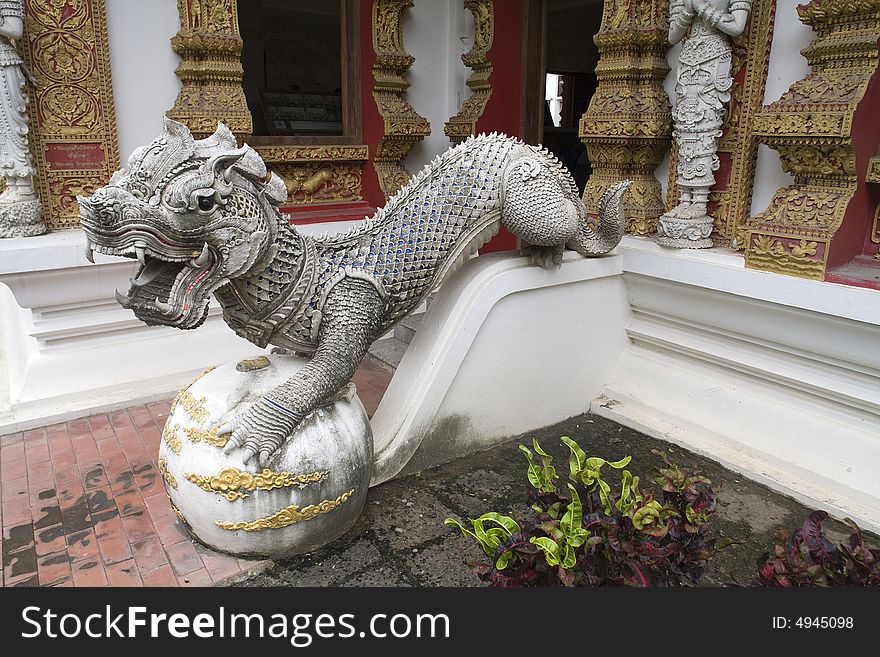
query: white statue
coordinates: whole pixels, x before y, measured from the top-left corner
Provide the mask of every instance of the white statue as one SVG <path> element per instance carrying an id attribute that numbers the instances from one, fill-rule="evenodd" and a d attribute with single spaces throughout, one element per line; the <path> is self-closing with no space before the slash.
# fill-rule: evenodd
<path id="1" fill-rule="evenodd" d="M 6 189 L 0 196 L 0 237 L 17 237 L 43 234 L 46 229 L 41 219 L 42 211 L 40 202 L 34 191 L 32 181 L 34 169 L 28 145 L 27 86 L 28 77 L 21 57 L 11 40 L 22 38 L 24 24 L 24 0 L 0 0 L 0 174 L 6 179 Z"/>
<path id="2" fill-rule="evenodd" d="M 739 36 L 744 31 L 753 0 L 670 0 L 669 44 L 682 43 L 677 76 L 673 134 L 678 146 L 677 183 L 680 190 L 680 203 L 659 219 L 657 242 L 663 245 L 680 248 L 707 248 L 712 246 L 711 234 L 714 219 L 706 214 L 709 190 L 715 181 L 713 173 L 719 168 L 717 141 L 721 135 L 725 109 L 732 85 L 730 37 Z"/>

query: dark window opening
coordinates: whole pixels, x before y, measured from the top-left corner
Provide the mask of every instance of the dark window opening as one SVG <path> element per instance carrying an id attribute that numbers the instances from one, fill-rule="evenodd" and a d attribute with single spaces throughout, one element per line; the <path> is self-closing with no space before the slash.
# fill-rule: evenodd
<path id="1" fill-rule="evenodd" d="M 598 62 L 598 51 L 592 39 L 601 27 L 603 0 L 549 0 L 547 8 L 546 61 L 544 74 L 545 90 L 544 98 L 543 145 L 556 155 L 570 171 L 582 193 L 592 171 L 586 149 L 578 135 L 580 118 L 586 110 L 597 86 L 595 68 Z"/>
<path id="2" fill-rule="evenodd" d="M 244 72 L 243 86 L 253 121 L 253 135 L 258 136 L 340 136 L 345 134 L 346 95 L 343 83 L 343 2 L 339 0 L 247 0 L 238 4 L 239 29 L 244 43 L 241 60 Z"/>

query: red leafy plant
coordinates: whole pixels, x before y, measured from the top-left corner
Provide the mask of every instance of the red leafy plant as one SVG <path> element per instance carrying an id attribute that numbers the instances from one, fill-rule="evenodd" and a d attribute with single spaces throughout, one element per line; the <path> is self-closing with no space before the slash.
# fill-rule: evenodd
<path id="1" fill-rule="evenodd" d="M 495 587 L 544 586 L 669 586 L 696 585 L 711 554 L 731 542 L 710 537 L 708 522 L 717 505 L 709 479 L 678 467 L 660 452 L 666 466 L 658 469 L 655 481 L 662 491 L 660 498 L 639 489 L 639 478 L 626 469 L 632 458 L 628 456 L 616 462 L 589 456 L 571 438 L 560 439 L 570 451 L 568 480 L 563 488 L 556 483 L 559 478 L 551 456 L 534 440 L 532 449 L 519 445 L 528 462 L 528 498 L 531 506 L 515 518 L 491 512 L 470 520 L 471 529 L 450 517 L 444 522 L 480 544 L 489 560 L 470 564 L 480 579 Z M 621 471 L 614 488 L 606 479 L 607 471 Z"/>
<path id="2" fill-rule="evenodd" d="M 778 532 L 772 555 L 766 552 L 758 562 L 758 576 L 754 584 L 761 587 L 799 587 L 810 586 L 833 587 L 857 587 L 880 586 L 880 549 L 866 547 L 859 525 L 849 518 L 845 519 L 851 530 L 851 535 L 846 543 L 835 546 L 823 535 L 821 524 L 829 515 L 823 511 L 812 511 L 802 526 L 790 534 L 783 529 Z"/>

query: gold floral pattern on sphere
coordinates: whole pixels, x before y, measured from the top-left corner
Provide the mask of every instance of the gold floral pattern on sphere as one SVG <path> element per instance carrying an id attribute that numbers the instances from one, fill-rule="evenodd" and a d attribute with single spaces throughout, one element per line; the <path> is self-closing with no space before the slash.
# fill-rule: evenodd
<path id="1" fill-rule="evenodd" d="M 283 528 L 301 522 L 311 520 L 321 515 L 332 511 L 347 501 L 355 493 L 353 489 L 332 500 L 325 500 L 315 505 L 311 505 L 301 508 L 297 505 L 291 505 L 267 517 L 248 522 L 233 522 L 215 521 L 216 525 L 223 529 L 233 531 L 243 530 L 249 532 Z"/>
<path id="2" fill-rule="evenodd" d="M 179 455 L 182 448 L 182 444 L 178 435 L 180 425 L 178 424 L 171 425 L 170 423 L 166 423 L 165 427 L 163 428 L 162 439 L 173 453 Z"/>
<path id="3" fill-rule="evenodd" d="M 178 489 L 178 483 L 175 477 L 169 470 L 168 465 L 168 461 L 166 457 L 161 457 L 158 461 L 158 469 L 160 474 L 167 485 L 176 490 Z"/>
<path id="4" fill-rule="evenodd" d="M 806 77 L 792 84 L 779 100 L 761 109 L 754 117 L 753 130 L 757 140 L 778 151 L 783 169 L 794 177 L 794 183 L 777 191 L 766 209 L 748 221 L 749 236 L 746 241 L 746 267 L 817 280 L 824 279 L 831 243 L 844 218 L 859 183 L 853 141 L 853 124 L 856 112 L 880 59 L 877 36 L 880 32 L 880 0 L 814 0 L 797 8 L 801 21 L 812 26 L 817 35 L 803 52 L 811 69 Z M 815 243 L 816 248 L 800 248 L 802 242 L 807 245 Z"/>
<path id="5" fill-rule="evenodd" d="M 79 224 L 79 208 L 76 195 L 89 195 L 108 182 L 113 172 L 119 168 L 119 151 L 111 75 L 104 0 L 30 0 L 25 3 L 25 29 L 20 48 L 25 63 L 39 81 L 39 85 L 30 87 L 31 101 L 28 106 L 31 148 L 37 173 L 33 184 L 43 204 L 43 215 L 49 229 L 76 228 Z"/>
<path id="6" fill-rule="evenodd" d="M 224 469 L 215 476 L 186 473 L 185 479 L 205 490 L 222 496 L 231 502 L 247 497 L 247 493 L 257 490 L 265 491 L 282 488 L 295 487 L 303 488 L 310 484 L 320 482 L 328 472 L 315 472 L 307 474 L 297 474 L 289 472 L 274 472 L 266 468 L 259 474 L 254 474 L 229 467 Z"/>
<path id="7" fill-rule="evenodd" d="M 587 149 L 593 170 L 584 192 L 584 200 L 589 217 L 596 219 L 598 201 L 609 187 L 623 179 L 632 179 L 633 183 L 623 198 L 626 232 L 638 235 L 649 235 L 655 232 L 657 222 L 664 209 L 660 185 L 654 175 L 654 169 L 659 165 L 670 142 L 671 130 L 671 109 L 669 99 L 663 87 L 663 80 L 669 70 L 665 55 L 668 45 L 666 31 L 668 4 L 654 0 L 606 0 L 600 31 L 594 39 L 600 55 L 596 71 L 598 86 L 587 110 L 580 119 L 579 136 Z"/>
<path id="8" fill-rule="evenodd" d="M 188 440 L 193 443 L 205 443 L 217 447 L 225 447 L 228 441 L 228 436 L 218 436 L 219 426 L 214 426 L 207 430 L 194 427 L 187 427 L 183 430 Z"/>

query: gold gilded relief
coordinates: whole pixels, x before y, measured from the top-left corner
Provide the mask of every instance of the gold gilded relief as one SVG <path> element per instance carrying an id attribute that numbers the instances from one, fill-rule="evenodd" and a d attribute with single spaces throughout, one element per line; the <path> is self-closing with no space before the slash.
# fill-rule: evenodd
<path id="1" fill-rule="evenodd" d="M 205 443 L 217 447 L 225 447 L 228 441 L 228 436 L 218 436 L 219 426 L 214 426 L 207 430 L 191 427 L 184 428 L 184 433 L 189 441 L 193 443 Z"/>
<path id="2" fill-rule="evenodd" d="M 476 123 L 482 115 L 492 93 L 491 85 L 489 81 L 492 71 L 492 65 L 488 58 L 488 53 L 492 46 L 494 37 L 494 9 L 492 0 L 464 0 L 464 7 L 470 11 L 474 20 L 474 45 L 468 52 L 462 55 L 461 61 L 473 71 L 466 82 L 471 94 L 462 104 L 458 112 L 444 125 L 444 132 L 453 144 L 460 143 L 476 131 Z"/>
<path id="3" fill-rule="evenodd" d="M 298 487 L 303 488 L 310 484 L 320 482 L 327 473 L 323 472 L 315 472 L 303 475 L 287 472 L 274 472 L 265 468 L 261 473 L 256 475 L 233 468 L 225 468 L 215 476 L 209 476 L 187 473 L 185 479 L 205 490 L 220 495 L 230 501 L 234 501 L 247 497 L 249 492 L 260 490 L 268 491 L 280 488 Z"/>
<path id="4" fill-rule="evenodd" d="M 880 0 L 815 0 L 797 8 L 801 21 L 813 27 L 816 37 L 802 53 L 812 68 L 808 76 L 792 85 L 779 100 L 761 109 L 754 117 L 753 131 L 758 141 L 778 151 L 783 169 L 794 177 L 793 184 L 778 190 L 766 209 L 748 221 L 746 267 L 820 280 L 824 278 L 831 240 L 843 221 L 858 182 L 852 133 L 854 115 L 880 59 L 877 35 L 880 31 Z M 808 246 L 815 242 L 817 249 L 800 248 L 801 240 Z"/>
<path id="5" fill-rule="evenodd" d="M 668 46 L 666 32 L 668 4 L 654 0 L 606 0 L 600 31 L 594 39 L 600 55 L 596 71 L 598 86 L 587 110 L 580 120 L 579 135 L 588 152 L 593 171 L 587 183 L 583 197 L 590 219 L 597 220 L 597 202 L 608 188 L 622 179 L 632 179 L 633 183 L 623 198 L 626 232 L 637 235 L 650 235 L 656 232 L 656 223 L 664 209 L 660 185 L 653 173 L 662 160 L 671 138 L 671 106 L 662 82 L 669 69 L 665 55 Z"/>
<path id="6" fill-rule="evenodd" d="M 182 406 L 187 414 L 195 421 L 199 423 L 204 423 L 210 418 L 210 414 L 204 406 L 206 399 L 204 396 L 197 399 L 186 389 L 180 391 L 172 404 L 172 412 L 175 410 L 178 404 Z"/>
<path id="7" fill-rule="evenodd" d="M 158 466 L 159 472 L 167 485 L 176 490 L 178 489 L 178 482 L 171 472 L 169 471 L 167 458 L 163 457 L 158 460 Z"/>
<path id="8" fill-rule="evenodd" d="M 319 145 L 315 146 L 261 146 L 256 149 L 270 168 L 281 177 L 287 188 L 289 205 L 304 205 L 323 203 L 354 202 L 363 200 L 362 173 L 363 162 L 368 159 L 368 147 L 364 145 L 345 146 Z"/>
<path id="9" fill-rule="evenodd" d="M 411 84 L 403 77 L 414 61 L 413 57 L 405 51 L 402 41 L 401 17 L 404 11 L 413 5 L 413 0 L 373 0 L 372 12 L 373 46 L 376 57 L 373 67 L 374 86 L 373 96 L 384 125 L 384 134 L 377 147 L 373 163 L 379 178 L 379 184 L 386 198 L 390 197 L 409 181 L 411 174 L 404 168 L 402 161 L 416 143 L 431 133 L 430 123 L 413 109 L 405 99 L 406 91 Z"/>
<path id="10" fill-rule="evenodd" d="M 182 444 L 178 435 L 178 433 L 181 425 L 177 424 L 172 425 L 167 422 L 163 429 L 162 438 L 170 450 L 175 454 L 179 455 L 182 447 Z"/>
<path id="11" fill-rule="evenodd" d="M 31 129 L 30 139 L 37 174 L 33 183 L 43 204 L 44 219 L 50 229 L 73 228 L 79 226 L 79 210 L 75 195 L 89 195 L 108 182 L 113 172 L 119 168 L 118 142 L 110 67 L 104 0 L 31 0 L 25 3 L 25 30 L 20 47 L 23 59 L 39 82 L 28 89 L 31 99 L 28 107 Z"/>
<path id="12" fill-rule="evenodd" d="M 333 500 L 325 500 L 316 505 L 311 505 L 301 508 L 297 505 L 291 505 L 267 517 L 249 522 L 233 522 L 215 521 L 216 525 L 223 529 L 233 531 L 241 530 L 249 532 L 283 528 L 301 522 L 311 520 L 321 515 L 332 511 L 343 504 L 356 492 L 352 489 Z"/>
<path id="13" fill-rule="evenodd" d="M 168 116 L 187 125 L 196 137 L 204 137 L 213 133 L 220 119 L 241 139 L 247 139 L 252 133 L 252 120 L 242 86 L 243 69 L 240 60 L 243 43 L 239 31 L 236 0 L 177 0 L 182 29 L 171 40 L 172 49 L 182 58 L 176 72 L 183 84 L 173 108 L 169 111 Z"/>

